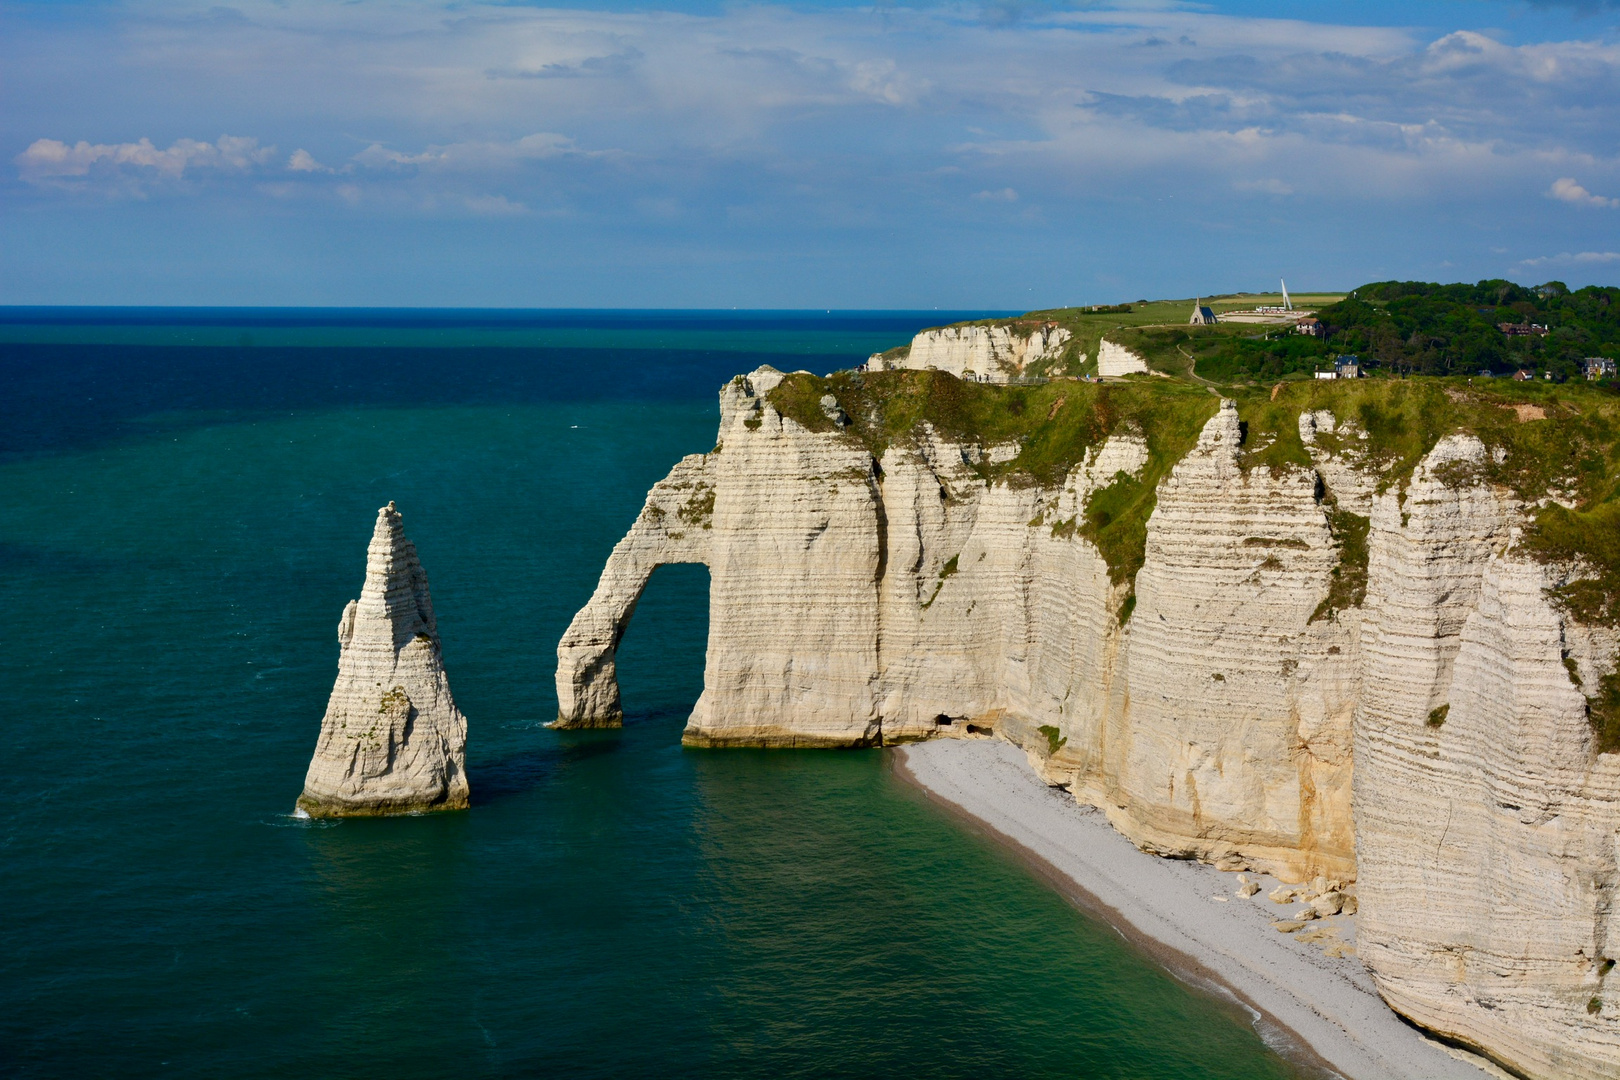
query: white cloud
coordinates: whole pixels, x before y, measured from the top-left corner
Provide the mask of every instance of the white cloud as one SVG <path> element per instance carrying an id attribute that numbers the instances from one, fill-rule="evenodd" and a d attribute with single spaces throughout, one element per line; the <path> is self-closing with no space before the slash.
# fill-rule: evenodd
<path id="1" fill-rule="evenodd" d="M 104 172 L 125 183 L 254 172 L 366 207 L 462 209 L 484 197 L 545 210 L 594 206 L 610 218 L 647 200 L 674 199 L 688 219 L 742 205 L 756 218 L 867 220 L 973 197 L 1055 207 L 1070 198 L 1232 200 L 1234 192 L 1315 200 L 1398 203 L 1519 198 L 1551 176 L 1618 174 L 1620 118 L 1620 43 L 1604 40 L 1509 45 L 1469 30 L 1420 38 L 1407 28 L 1345 26 L 1211 14 L 1182 4 L 1055 12 L 1031 6 L 1010 24 L 990 26 L 955 7 L 858 9 L 731 5 L 709 15 L 433 2 L 386 6 L 240 0 L 247 21 L 177 20 L 133 0 L 117 56 L 96 63 L 158 99 L 149 109 L 182 129 L 291 131 L 302 146 L 273 166 L 252 139 L 240 150 L 219 142 L 73 144 L 42 138 L 16 158 L 19 177 L 40 188 L 91 184 Z M 60 58 L 28 84 L 31 100 L 51 100 L 53 85 L 92 76 L 91 62 Z M 1549 195 L 1583 206 L 1620 205 L 1562 178 Z M 30 120 L 43 129 L 70 136 L 92 120 Z M 174 188 L 202 192 L 272 190 L 239 182 Z M 0 62 L 22 54 L 25 44 L 0 43 Z"/>
<path id="2" fill-rule="evenodd" d="M 893 59 L 882 58 L 858 61 L 847 66 L 848 74 L 847 85 L 858 94 L 888 105 L 914 105 L 931 87 L 930 80 L 901 71 Z"/>
<path id="3" fill-rule="evenodd" d="M 290 157 L 286 166 L 289 171 L 309 173 L 330 173 L 335 171 L 317 161 L 307 150 L 297 149 Z"/>
<path id="4" fill-rule="evenodd" d="M 419 165 L 437 163 L 443 159 L 442 152 L 430 150 L 415 154 L 408 154 L 386 148 L 379 143 L 373 143 L 364 150 L 356 154 L 353 159 L 356 163 L 373 168 L 392 166 Z"/>
<path id="5" fill-rule="evenodd" d="M 224 135 L 212 144 L 183 137 L 166 149 L 158 149 L 149 139 L 115 144 L 93 144 L 82 140 L 72 145 L 50 138 L 37 139 L 15 158 L 21 178 L 29 183 L 62 185 L 102 172 L 134 174 L 180 179 L 188 169 L 209 169 L 230 172 L 245 172 L 268 163 L 274 155 L 275 147 L 260 147 L 256 138 Z"/>
<path id="6" fill-rule="evenodd" d="M 459 142 L 446 145 L 431 145 L 419 152 L 408 153 L 390 149 L 379 143 L 374 143 L 353 156 L 354 163 L 370 168 L 381 168 L 415 166 L 421 168 L 464 171 L 506 166 L 525 161 L 543 160 L 581 152 L 575 148 L 572 139 L 555 133 L 541 132 L 508 141 Z"/>
<path id="7" fill-rule="evenodd" d="M 1620 207 L 1620 199 L 1609 198 L 1593 194 L 1572 178 L 1560 178 L 1554 182 L 1546 194 L 1550 197 L 1577 205 L 1609 208 Z"/>
<path id="8" fill-rule="evenodd" d="M 1008 187 L 997 190 L 981 190 L 973 195 L 974 200 L 993 201 L 1016 202 L 1019 198 L 1019 194 L 1012 188 Z"/>
<path id="9" fill-rule="evenodd" d="M 1234 189 L 1239 191 L 1284 196 L 1293 194 L 1293 188 L 1278 178 L 1267 178 L 1256 180 L 1243 180 L 1235 181 L 1233 185 Z"/>
<path id="10" fill-rule="evenodd" d="M 503 216 L 524 215 L 530 212 L 529 208 L 521 203 L 515 202 L 502 195 L 483 195 L 465 198 L 462 204 L 473 213 L 485 216 Z"/>
<path id="11" fill-rule="evenodd" d="M 1565 252 L 1554 256 L 1545 256 L 1522 260 L 1521 265 L 1532 267 L 1548 265 L 1584 265 L 1603 264 L 1620 261 L 1620 252 L 1607 251 L 1603 252 L 1587 251 L 1576 253 Z"/>

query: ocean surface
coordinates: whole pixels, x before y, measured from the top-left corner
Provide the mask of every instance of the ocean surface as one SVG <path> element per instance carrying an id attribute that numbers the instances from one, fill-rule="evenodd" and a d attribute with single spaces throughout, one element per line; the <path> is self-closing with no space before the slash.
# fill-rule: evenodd
<path id="1" fill-rule="evenodd" d="M 828 371 L 905 340 L 917 329 L 987 312 L 823 313 L 224 311 L 0 308 L 0 739 L 8 750 L 0 822 L 0 1074 L 10 1077 L 931 1077 L 1262 1078 L 1294 1075 L 1235 1008 L 1184 986 L 895 777 L 884 751 L 683 751 L 679 732 L 700 690 L 706 630 L 706 570 L 671 566 L 655 574 L 619 656 L 627 725 L 618 732 L 553 733 L 555 643 L 651 485 L 681 456 L 713 446 L 720 384 L 760 364 Z M 469 720 L 469 813 L 317 824 L 290 817 L 336 671 L 338 614 L 359 591 L 375 509 L 395 499 L 431 580 L 452 690 Z"/>

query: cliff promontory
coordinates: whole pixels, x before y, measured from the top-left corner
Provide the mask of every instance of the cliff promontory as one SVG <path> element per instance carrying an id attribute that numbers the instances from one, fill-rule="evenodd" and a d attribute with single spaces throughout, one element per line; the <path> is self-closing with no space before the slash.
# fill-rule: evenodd
<path id="1" fill-rule="evenodd" d="M 1005 383 L 1045 369 L 1062 356 L 1073 335 L 1070 330 L 1047 321 L 1031 325 L 973 324 L 926 330 L 916 335 L 908 346 L 871 356 L 866 365 L 869 371 L 902 370 L 938 370 L 977 382 Z"/>
<path id="2" fill-rule="evenodd" d="M 465 766 L 466 721 L 453 702 L 441 659 L 440 644 L 427 580 L 413 544 L 404 536 L 401 515 L 392 502 L 379 510 L 368 552 L 365 582 L 359 599 L 345 606 L 338 628 L 340 648 L 339 670 L 297 808 L 313 817 L 382 815 L 466 808 L 469 795 Z"/>
<path id="3" fill-rule="evenodd" d="M 870 371 L 819 378 L 761 368 L 723 388 L 716 450 L 684 459 L 655 489 L 558 648 L 559 726 L 619 723 L 613 655 L 649 573 L 663 562 L 702 562 L 710 568 L 710 630 L 703 690 L 683 738 L 698 746 L 851 746 L 994 734 L 1022 745 L 1045 778 L 1098 808 L 1144 851 L 1336 883 L 1332 905 L 1359 903 L 1359 951 L 1388 1003 L 1418 1024 L 1534 1077 L 1620 1074 L 1620 992 L 1611 992 L 1610 916 L 1620 871 L 1620 684 L 1615 676 L 1620 547 L 1615 485 L 1620 401 L 1584 387 L 1456 380 L 1294 381 L 1226 393 L 1171 378 L 988 387 L 935 370 Z"/>

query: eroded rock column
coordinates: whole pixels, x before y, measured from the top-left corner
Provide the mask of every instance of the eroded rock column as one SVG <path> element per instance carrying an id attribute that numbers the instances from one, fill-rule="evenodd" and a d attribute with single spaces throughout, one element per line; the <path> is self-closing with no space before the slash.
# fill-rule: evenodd
<path id="1" fill-rule="evenodd" d="M 360 598 L 347 604 L 337 629 L 341 648 L 338 674 L 297 808 L 314 817 L 381 815 L 466 808 L 469 796 L 465 767 L 466 721 L 453 702 L 443 666 L 428 582 L 413 545 L 404 535 L 401 516 L 392 502 L 379 510 L 368 553 L 365 583 Z"/>

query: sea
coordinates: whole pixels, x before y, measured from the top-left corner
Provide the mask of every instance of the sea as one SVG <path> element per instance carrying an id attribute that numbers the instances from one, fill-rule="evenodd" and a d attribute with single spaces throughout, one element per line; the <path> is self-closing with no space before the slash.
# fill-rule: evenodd
<path id="1" fill-rule="evenodd" d="M 0 1075 L 13 1078 L 890 1077 L 1270 1078 L 1296 1075 L 1236 1006 L 1181 982 L 1047 885 L 1015 856 L 943 812 L 896 776 L 888 751 L 683 750 L 679 734 L 701 688 L 707 625 L 705 568 L 673 565 L 655 573 L 619 654 L 626 722 L 621 731 L 553 732 L 555 644 L 651 486 L 679 457 L 714 446 L 719 386 L 762 364 L 827 373 L 906 340 L 918 329 L 991 312 L 742 312 L 0 308 L 0 740 L 8 751 L 0 785 Z M 360 588 L 375 511 L 395 500 L 430 578 L 450 685 L 469 723 L 470 811 L 390 819 L 306 821 L 292 815 L 337 667 L 337 618 Z"/>

